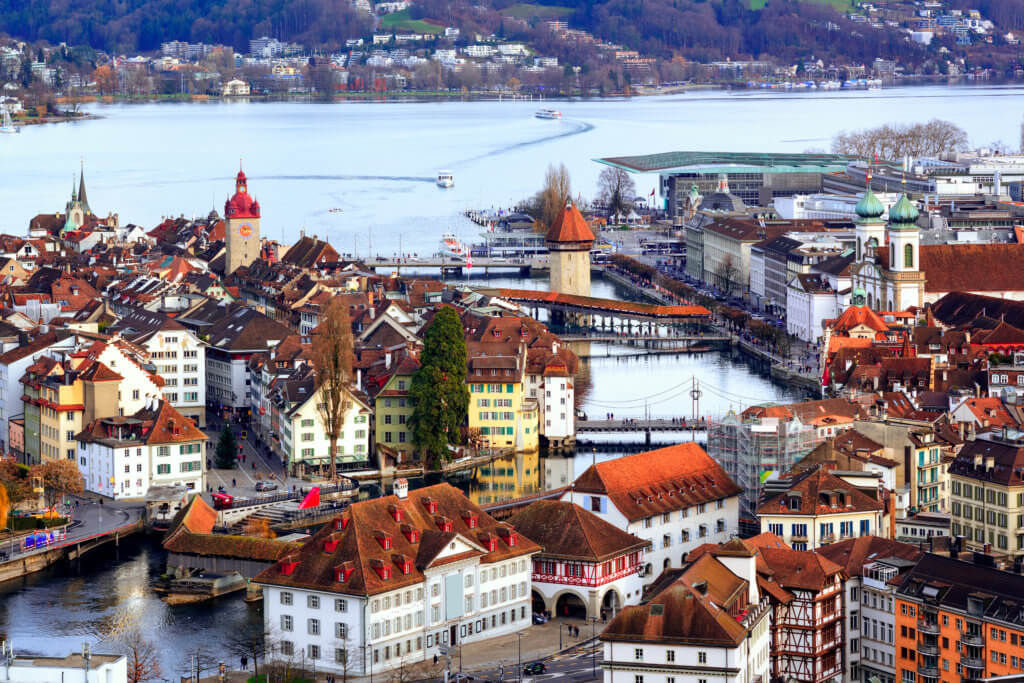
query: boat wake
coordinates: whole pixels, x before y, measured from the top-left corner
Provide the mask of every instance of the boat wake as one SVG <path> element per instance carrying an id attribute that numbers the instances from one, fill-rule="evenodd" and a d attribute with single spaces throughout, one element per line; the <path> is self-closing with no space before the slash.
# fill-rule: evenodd
<path id="1" fill-rule="evenodd" d="M 530 147 L 562 138 L 569 137 L 589 132 L 596 127 L 592 124 L 581 121 L 567 121 L 563 119 L 562 131 L 527 141 L 514 143 L 493 149 L 485 153 L 463 160 L 457 163 L 466 163 L 504 154 L 516 150 Z"/>
<path id="2" fill-rule="evenodd" d="M 423 182 L 434 183 L 437 177 L 423 176 L 389 176 L 367 175 L 272 175 L 270 176 L 249 176 L 252 178 L 259 180 L 337 180 L 374 181 L 415 182 Z"/>

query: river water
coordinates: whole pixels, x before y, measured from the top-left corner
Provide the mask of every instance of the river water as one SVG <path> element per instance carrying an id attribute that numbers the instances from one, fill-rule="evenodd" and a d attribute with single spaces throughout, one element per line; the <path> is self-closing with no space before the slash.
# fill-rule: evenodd
<path id="1" fill-rule="evenodd" d="M 563 121 L 539 121 L 531 115 L 537 103 L 245 103 L 93 105 L 99 120 L 29 128 L 0 142 L 0 164 L 7 170 L 0 185 L 0 231 L 23 235 L 32 215 L 62 209 L 81 159 L 85 160 L 89 200 L 96 213 L 118 212 L 122 221 L 152 227 L 165 215 L 201 215 L 222 207 L 241 156 L 263 210 L 262 235 L 290 242 L 303 230 L 330 239 L 340 251 L 357 253 L 434 252 L 440 233 L 451 231 L 471 240 L 478 230 L 458 214 L 464 209 L 506 206 L 537 189 L 547 163 L 565 162 L 573 178 L 575 192 L 591 195 L 600 169 L 592 158 L 673 150 L 788 151 L 826 148 L 836 130 L 942 117 L 966 128 L 974 144 L 1017 140 L 1024 90 L 1013 87 L 958 87 L 827 93 L 703 93 L 660 98 L 559 103 Z M 201 647 L 214 660 L 228 657 L 228 635 L 250 620 L 259 620 L 259 610 L 234 595 L 203 605 L 169 607 L 151 592 L 151 582 L 163 571 L 164 557 L 158 546 L 142 540 L 123 544 L 117 557 L 102 551 L 75 571 L 59 566 L 20 581 L 0 585 L 0 638 L 13 638 L 16 650 L 62 655 L 89 642 L 97 652 L 107 647 L 109 633 L 128 624 L 139 623 L 160 649 L 165 679 L 186 672 L 188 654 Z M 690 416 L 689 389 L 695 377 L 703 391 L 699 413 L 714 416 L 761 401 L 799 399 L 799 391 L 774 384 L 729 354 L 711 353 L 697 356 L 595 357 L 583 361 L 583 410 L 593 416 Z M 594 461 L 644 449 L 641 443 L 560 456 L 520 455 L 477 470 L 464 485 L 473 499 L 483 503 L 565 485 Z M 487 285 L 546 288 L 546 281 L 492 278 Z M 451 190 L 436 189 L 433 179 L 440 168 L 453 170 L 457 185 Z M 594 296 L 627 298 L 609 282 L 594 281 Z M 638 178 L 638 194 L 646 194 L 657 183 L 654 176 Z M 622 351 L 591 344 L 592 356 Z"/>

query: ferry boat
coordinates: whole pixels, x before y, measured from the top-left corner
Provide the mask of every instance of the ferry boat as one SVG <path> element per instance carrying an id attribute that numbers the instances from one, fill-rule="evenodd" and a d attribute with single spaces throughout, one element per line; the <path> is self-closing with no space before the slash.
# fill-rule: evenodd
<path id="1" fill-rule="evenodd" d="M 451 171 L 442 170 L 438 172 L 436 183 L 440 188 L 450 188 L 454 186 L 454 177 Z"/>
<path id="2" fill-rule="evenodd" d="M 446 258 L 465 259 L 469 257 L 470 253 L 470 249 L 464 244 L 452 233 L 445 233 L 440 242 L 440 250 L 439 255 Z"/>
<path id="3" fill-rule="evenodd" d="M 539 119 L 561 119 L 562 115 L 560 111 L 552 109 L 540 109 L 535 113 L 535 117 Z"/>

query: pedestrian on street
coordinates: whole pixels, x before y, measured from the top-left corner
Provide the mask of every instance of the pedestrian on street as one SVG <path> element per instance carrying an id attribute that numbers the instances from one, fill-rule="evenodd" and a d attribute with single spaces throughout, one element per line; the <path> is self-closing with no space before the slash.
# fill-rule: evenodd
<path id="1" fill-rule="evenodd" d="M 247 663 L 248 661 L 246 656 L 242 656 L 240 659 L 241 667 L 244 670 L 248 669 L 247 668 Z"/>
<path id="2" fill-rule="evenodd" d="M 235 487 L 237 486 L 237 483 L 235 478 L 233 478 L 232 481 L 232 486 Z"/>

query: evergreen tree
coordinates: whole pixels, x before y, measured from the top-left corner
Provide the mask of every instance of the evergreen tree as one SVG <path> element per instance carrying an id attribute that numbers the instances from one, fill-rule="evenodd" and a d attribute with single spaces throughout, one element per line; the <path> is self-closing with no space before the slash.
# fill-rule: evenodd
<path id="1" fill-rule="evenodd" d="M 215 453 L 216 467 L 219 469 L 233 469 L 236 465 L 236 459 L 237 445 L 234 433 L 228 425 L 224 425 L 219 437 Z"/>
<path id="2" fill-rule="evenodd" d="M 461 429 L 465 422 L 469 405 L 469 393 L 466 384 L 466 348 L 463 328 L 455 309 L 444 306 L 435 316 L 424 336 L 424 348 L 420 357 L 421 366 L 413 378 L 410 388 L 410 399 L 414 408 L 410 420 L 414 446 L 429 464 L 436 467 L 447 461 L 449 456 L 448 446 L 461 442 Z"/>

